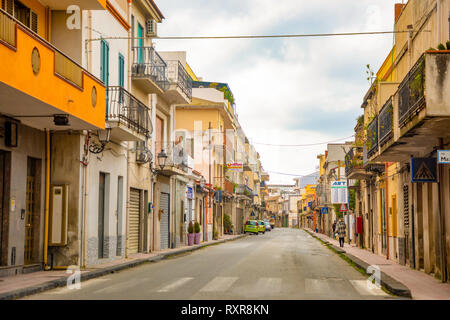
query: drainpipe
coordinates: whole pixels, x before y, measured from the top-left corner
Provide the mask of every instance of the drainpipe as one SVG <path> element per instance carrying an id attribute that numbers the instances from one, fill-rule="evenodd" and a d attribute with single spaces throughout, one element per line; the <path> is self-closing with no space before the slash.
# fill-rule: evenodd
<path id="1" fill-rule="evenodd" d="M 447 276 L 446 255 L 446 251 L 444 248 L 446 247 L 445 226 L 445 217 L 442 200 L 445 197 L 443 191 L 442 184 L 443 178 L 443 174 L 442 165 L 438 163 L 438 178 L 439 176 L 438 185 L 438 196 L 439 218 L 439 228 L 440 250 L 440 260 L 441 276 L 441 280 L 443 283 L 447 282 Z M 444 149 L 443 140 L 441 137 L 439 140 L 439 149 L 442 150 Z"/>
<path id="2" fill-rule="evenodd" d="M 47 128 L 45 132 L 46 136 L 46 141 L 45 145 L 46 149 L 46 171 L 45 169 L 46 174 L 45 181 L 45 217 L 44 238 L 44 270 L 50 270 L 48 263 L 48 247 L 49 225 L 49 204 L 50 182 L 50 132 Z"/>
<path id="3" fill-rule="evenodd" d="M 83 191 L 83 211 L 82 216 L 83 214 L 82 237 L 82 268 L 86 268 L 87 253 L 86 247 L 87 241 L 87 220 L 88 206 L 87 202 L 88 196 L 88 189 L 87 191 L 88 185 L 87 180 L 88 172 L 87 168 L 88 164 L 89 147 L 90 139 L 90 131 L 87 134 L 85 145 L 85 156 L 83 160 L 83 167 L 84 179 L 83 184 L 84 182 Z"/>
<path id="4" fill-rule="evenodd" d="M 385 163 L 385 209 L 386 237 L 386 258 L 388 261 L 389 257 L 389 196 L 388 191 L 389 191 L 388 187 L 389 183 L 388 171 L 389 163 Z"/>
<path id="5" fill-rule="evenodd" d="M 129 204 L 130 198 L 129 191 L 130 187 L 129 183 L 130 171 L 130 148 L 131 142 L 126 142 L 127 150 L 127 168 L 126 191 L 126 219 L 125 223 L 126 227 L 125 232 L 125 258 L 128 258 L 128 230 Z M 128 90 L 132 91 L 131 90 L 131 64 L 130 60 L 131 52 L 131 30 L 129 30 L 128 33 L 128 72 Z M 128 0 L 128 21 L 131 21 L 132 0 Z"/>
<path id="6" fill-rule="evenodd" d="M 442 23 L 441 14 L 441 0 L 437 0 L 437 31 L 436 29 L 437 37 L 437 43 L 440 44 L 441 42 L 441 27 Z"/>

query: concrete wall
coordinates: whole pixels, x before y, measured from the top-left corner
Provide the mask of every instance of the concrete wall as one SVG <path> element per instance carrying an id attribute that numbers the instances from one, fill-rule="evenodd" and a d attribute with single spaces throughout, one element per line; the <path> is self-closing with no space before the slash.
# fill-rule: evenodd
<path id="1" fill-rule="evenodd" d="M 41 172 L 41 180 L 36 182 L 40 185 L 40 197 L 36 199 L 39 205 L 36 209 L 40 215 L 39 219 L 35 222 L 38 228 L 34 230 L 36 240 L 34 244 L 36 248 L 34 257 L 38 263 L 42 263 L 43 259 L 43 251 L 44 205 L 45 190 L 44 186 L 45 168 L 45 136 L 44 132 L 19 124 L 18 127 L 18 148 L 5 147 L 4 143 L 4 139 L 0 139 L 0 149 L 11 153 L 10 189 L 9 206 L 9 214 L 8 247 L 4 249 L 7 257 L 6 261 L 7 265 L 11 265 L 11 258 L 12 248 L 15 248 L 15 265 L 19 266 L 24 264 L 25 219 L 21 218 L 21 211 L 26 210 L 27 162 L 29 157 L 35 158 L 41 160 L 41 165 L 39 169 Z M 4 118 L 0 118 L 0 127 L 4 127 Z M 11 200 L 15 198 L 15 210 L 11 206 Z"/>

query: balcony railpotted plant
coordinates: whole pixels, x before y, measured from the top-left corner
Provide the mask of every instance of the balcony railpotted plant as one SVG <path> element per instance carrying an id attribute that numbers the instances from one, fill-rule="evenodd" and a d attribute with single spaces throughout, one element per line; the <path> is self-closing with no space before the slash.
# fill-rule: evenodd
<path id="1" fill-rule="evenodd" d="M 192 223 L 192 220 L 189 224 L 188 229 L 188 246 L 192 246 L 194 243 L 194 227 Z"/>
<path id="2" fill-rule="evenodd" d="M 197 222 L 195 222 L 194 227 L 195 236 L 194 240 L 194 244 L 200 244 L 201 234 L 200 224 Z"/>

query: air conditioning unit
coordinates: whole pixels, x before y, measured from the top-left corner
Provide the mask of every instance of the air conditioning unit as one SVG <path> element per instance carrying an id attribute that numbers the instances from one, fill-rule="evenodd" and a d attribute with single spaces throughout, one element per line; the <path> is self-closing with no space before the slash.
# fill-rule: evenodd
<path id="1" fill-rule="evenodd" d="M 157 23 L 156 21 L 152 19 L 148 19 L 146 22 L 146 33 L 147 37 L 156 37 L 157 35 Z"/>

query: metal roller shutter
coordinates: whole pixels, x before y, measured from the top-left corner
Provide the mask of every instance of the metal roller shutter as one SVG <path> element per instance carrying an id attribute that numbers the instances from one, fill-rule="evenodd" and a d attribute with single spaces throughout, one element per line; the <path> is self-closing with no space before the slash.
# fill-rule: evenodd
<path id="1" fill-rule="evenodd" d="M 161 193 L 160 200 L 160 207 L 163 211 L 161 218 L 160 225 L 160 248 L 161 250 L 166 249 L 169 247 L 169 194 L 165 193 Z"/>
<path id="2" fill-rule="evenodd" d="M 134 189 L 130 189 L 129 215 L 128 228 L 128 254 L 138 253 L 139 249 L 140 235 L 140 213 L 141 209 L 140 202 L 140 190 Z"/>

